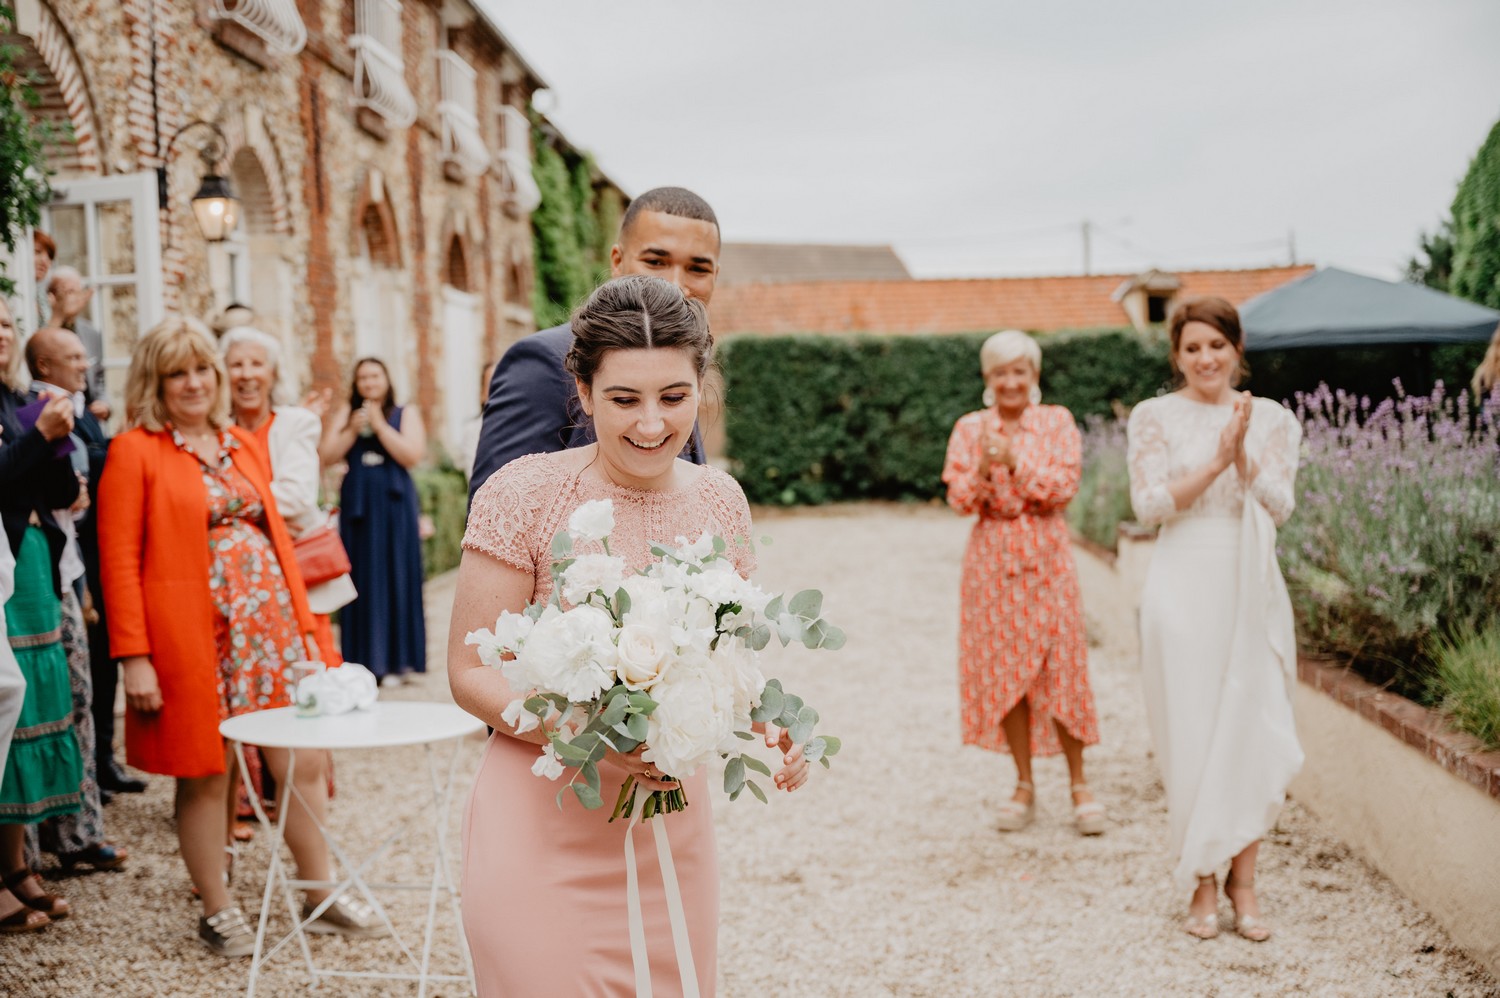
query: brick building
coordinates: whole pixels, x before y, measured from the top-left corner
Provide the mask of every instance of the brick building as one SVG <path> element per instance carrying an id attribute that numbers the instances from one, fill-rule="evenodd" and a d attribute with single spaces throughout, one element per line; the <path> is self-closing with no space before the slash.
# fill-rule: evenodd
<path id="1" fill-rule="evenodd" d="M 260 325 L 283 341 L 293 384 L 347 387 L 353 358 L 371 353 L 388 361 L 400 400 L 419 404 L 435 439 L 453 450 L 463 420 L 477 410 L 480 367 L 510 342 L 533 329 L 531 212 L 538 196 L 530 171 L 528 102 L 542 82 L 489 19 L 466 0 L 16 0 L 16 32 L 7 38 L 38 82 L 42 116 L 58 128 L 47 154 L 58 196 L 42 222 L 59 244 L 59 262 L 77 266 L 96 289 L 92 317 L 106 333 L 106 365 L 118 394 L 134 339 L 172 309 L 213 321 L 231 302 L 251 306 Z M 243 207 L 238 227 L 226 242 L 206 243 L 189 205 L 206 171 L 226 175 Z"/>

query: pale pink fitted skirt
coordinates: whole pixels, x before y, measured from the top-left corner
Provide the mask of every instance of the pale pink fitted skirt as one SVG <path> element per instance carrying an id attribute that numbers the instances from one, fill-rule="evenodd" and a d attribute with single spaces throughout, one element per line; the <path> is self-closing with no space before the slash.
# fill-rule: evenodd
<path id="1" fill-rule="evenodd" d="M 635 994 L 629 935 L 624 845 L 626 821 L 606 821 L 624 775 L 621 770 L 601 765 L 606 810 L 586 811 L 569 793 L 560 812 L 553 799 L 562 784 L 535 776 L 529 771 L 541 748 L 497 733 L 489 739 L 467 806 L 463 829 L 462 911 L 465 933 L 472 953 L 480 998 L 525 998 L 548 995 L 602 998 Z M 715 987 L 719 890 L 716 850 L 706 776 L 702 771 L 685 782 L 689 808 L 665 819 L 686 916 L 700 993 L 712 996 Z M 682 995 L 660 867 L 650 825 L 663 818 L 637 824 L 634 839 L 654 997 Z"/>

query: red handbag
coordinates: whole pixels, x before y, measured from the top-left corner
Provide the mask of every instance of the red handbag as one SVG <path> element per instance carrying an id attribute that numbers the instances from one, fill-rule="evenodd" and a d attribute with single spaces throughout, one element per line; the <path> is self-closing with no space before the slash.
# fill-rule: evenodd
<path id="1" fill-rule="evenodd" d="M 308 530 L 294 540 L 294 552 L 306 586 L 312 588 L 349 573 L 351 569 L 351 564 L 346 550 L 337 531 L 326 525 Z"/>

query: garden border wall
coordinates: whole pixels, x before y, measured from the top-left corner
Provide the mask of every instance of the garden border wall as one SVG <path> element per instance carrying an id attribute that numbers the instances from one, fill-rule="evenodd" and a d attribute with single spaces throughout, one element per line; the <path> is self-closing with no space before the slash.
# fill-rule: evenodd
<path id="1" fill-rule="evenodd" d="M 1493 973 L 1500 977 L 1500 780 L 1500 752 L 1484 752 L 1477 740 L 1449 729 L 1441 715 L 1374 686 L 1346 668 L 1327 661 L 1300 656 L 1293 704 L 1307 761 L 1291 788 L 1291 795 L 1331 826 L 1334 832 L 1440 923 L 1457 944 Z"/>

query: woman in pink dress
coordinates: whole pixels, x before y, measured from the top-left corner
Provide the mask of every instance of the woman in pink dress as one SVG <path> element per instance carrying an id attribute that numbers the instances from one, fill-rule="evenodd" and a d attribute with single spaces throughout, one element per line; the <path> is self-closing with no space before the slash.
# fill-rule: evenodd
<path id="1" fill-rule="evenodd" d="M 1063 752 L 1069 769 L 1076 826 L 1081 834 L 1094 835 L 1104 831 L 1104 812 L 1085 784 L 1082 749 L 1098 741 L 1097 720 L 1088 676 L 1085 631 L 1065 509 L 1079 487 L 1082 445 L 1074 420 L 1065 407 L 1039 404 L 1040 349 L 1032 338 L 1016 330 L 990 336 L 981 349 L 986 408 L 960 417 L 951 435 L 943 475 L 950 505 L 961 514 L 978 514 L 963 561 L 959 665 L 963 743 L 1012 753 L 1018 772 L 1014 797 L 1000 806 L 998 828 L 1013 832 L 1028 825 L 1036 812 L 1031 757 Z"/>
<path id="2" fill-rule="evenodd" d="M 712 347 L 705 308 L 659 278 L 629 275 L 602 285 L 570 321 L 575 340 L 565 363 L 575 378 L 583 411 L 593 422 L 598 442 L 563 452 L 519 457 L 491 477 L 475 496 L 466 532 L 449 641 L 449 678 L 455 702 L 494 728 L 475 780 L 464 823 L 463 920 L 481 995 L 627 995 L 635 992 L 626 885 L 626 821 L 608 823 L 606 813 L 556 805 L 557 784 L 532 774 L 545 737 L 539 730 L 518 735 L 502 718 L 503 708 L 518 694 L 464 642 L 468 631 L 492 627 L 500 613 L 552 595 L 550 542 L 576 508 L 590 500 L 612 499 L 615 521 L 610 550 L 636 569 L 651 563 L 650 544 L 709 531 L 731 540 L 734 562 L 743 575 L 754 569 L 748 505 L 738 485 L 725 473 L 676 458 L 691 439 Z M 695 982 L 680 980 L 660 865 L 653 847 L 638 844 L 636 852 L 650 976 L 655 994 L 714 993 L 718 910 L 717 865 L 707 775 L 701 771 L 685 781 L 688 809 L 652 819 L 666 824 L 690 939 Z M 646 790 L 672 789 L 637 753 L 609 756 L 599 765 L 603 784 L 612 790 L 633 774 Z M 784 734 L 771 734 L 786 756 L 774 784 L 793 791 L 807 780 L 808 765 Z"/>

